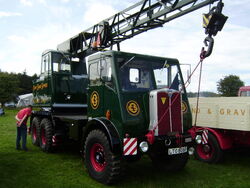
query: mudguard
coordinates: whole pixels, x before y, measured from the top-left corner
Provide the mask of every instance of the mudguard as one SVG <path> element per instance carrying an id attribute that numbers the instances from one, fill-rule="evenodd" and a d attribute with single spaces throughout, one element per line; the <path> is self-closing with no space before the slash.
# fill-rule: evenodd
<path id="1" fill-rule="evenodd" d="M 120 154 L 121 152 L 121 143 L 119 134 L 116 128 L 113 123 L 109 120 L 103 117 L 99 117 L 101 118 L 94 118 L 92 119 L 88 122 L 86 127 L 84 127 L 83 132 L 83 138 L 85 139 L 90 131 L 96 129 L 100 129 L 104 131 L 108 137 L 110 144 L 112 152 L 113 152 L 116 154 Z"/>
<path id="2" fill-rule="evenodd" d="M 216 138 L 217 139 L 219 144 L 222 150 L 223 148 L 223 150 L 230 149 L 232 146 L 232 142 L 230 138 L 218 130 L 216 129 L 205 127 L 207 128 L 202 127 L 202 128 L 200 127 L 196 130 L 207 130 L 213 134 Z"/>

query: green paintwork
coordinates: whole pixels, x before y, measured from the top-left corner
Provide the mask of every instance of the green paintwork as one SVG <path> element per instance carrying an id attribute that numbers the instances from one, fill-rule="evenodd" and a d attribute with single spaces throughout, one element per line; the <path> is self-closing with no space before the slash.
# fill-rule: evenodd
<path id="1" fill-rule="evenodd" d="M 120 52 L 113 51 L 109 51 L 104 53 L 100 53 L 89 57 L 89 63 L 90 65 L 99 61 L 103 59 L 109 59 L 111 64 L 112 74 L 111 81 L 107 82 L 99 76 L 99 79 L 92 83 L 90 82 L 88 93 L 88 116 L 92 118 L 97 117 L 105 117 L 106 111 L 109 110 L 111 111 L 111 120 L 116 127 L 119 133 L 123 137 L 128 134 L 132 137 L 139 137 L 144 135 L 147 133 L 149 124 L 149 92 L 154 89 L 156 89 L 156 82 L 154 77 L 151 77 L 151 88 L 139 91 L 126 91 L 123 89 L 123 84 L 121 78 L 121 68 L 118 61 L 117 63 L 117 58 L 124 58 L 129 60 L 133 57 L 145 61 L 148 71 L 152 73 L 152 67 L 155 66 L 154 63 L 157 62 L 163 66 L 166 59 L 170 66 L 175 65 L 180 69 L 178 60 L 174 59 L 142 55 Z M 184 90 L 182 95 L 183 101 L 185 101 L 188 107 L 187 111 L 184 115 L 183 121 L 184 125 L 184 130 L 191 128 L 191 114 L 186 95 L 186 91 Z M 139 106 L 139 111 L 138 115 L 132 115 L 128 112 L 127 107 L 127 103 L 132 100 L 136 102 Z M 93 109 L 91 105 L 91 96 L 93 92 L 97 92 L 99 96 L 99 105 L 97 109 Z M 182 76 L 180 76 L 182 81 L 183 82 Z M 179 74 L 181 75 L 181 71 Z"/>
<path id="2" fill-rule="evenodd" d="M 33 102 L 34 100 L 34 106 L 50 106 L 51 104 L 51 77 L 47 77 L 42 80 L 38 80 L 33 83 L 33 93 L 34 97 Z"/>
<path id="3" fill-rule="evenodd" d="M 53 51 L 45 51 L 42 56 L 42 61 L 46 58 L 43 57 L 49 56 L 45 66 L 42 62 L 42 67 L 46 67 L 46 70 L 42 70 L 39 80 L 34 81 L 33 85 L 34 102 L 34 106 L 46 107 L 59 106 L 65 106 L 74 104 L 79 105 L 86 104 L 86 95 L 87 91 L 86 90 L 88 82 L 86 72 L 86 70 L 80 71 L 79 70 L 83 64 L 80 62 L 70 62 L 64 57 L 69 54 L 62 54 L 61 52 Z M 67 65 L 70 70 L 68 70 L 65 68 Z M 42 87 L 46 85 L 48 87 Z"/>
<path id="4" fill-rule="evenodd" d="M 165 66 L 170 67 L 172 66 L 177 67 L 182 84 L 183 80 L 178 60 L 174 59 L 114 51 L 108 51 L 94 54 L 88 57 L 89 73 L 88 78 L 84 71 L 79 71 L 82 65 L 78 62 L 71 62 L 71 70 L 55 70 L 54 60 L 60 63 L 64 61 L 64 57 L 61 52 L 51 51 L 43 53 L 43 57 L 48 56 L 50 61 L 47 73 L 42 75 L 34 84 L 34 96 L 36 101 L 35 106 L 43 106 L 52 107 L 58 105 L 62 105 L 59 107 L 65 107 L 76 104 L 87 104 L 87 116 L 91 119 L 97 117 L 105 117 L 108 110 L 111 112 L 111 121 L 115 126 L 122 139 L 127 133 L 131 137 L 140 137 L 146 134 L 148 130 L 150 120 L 149 115 L 149 95 L 150 91 L 157 89 L 156 79 L 152 70 L 162 68 Z M 129 89 L 125 87 L 128 76 L 126 71 L 134 67 L 143 70 L 145 75 L 150 79 L 139 89 Z M 187 109 L 183 116 L 184 132 L 191 128 L 192 122 L 190 109 L 187 98 L 185 88 L 182 93 L 182 100 L 187 104 Z M 138 112 L 134 114 L 128 111 L 128 108 L 134 109 L 137 103 Z M 105 71 L 105 67 L 110 66 L 109 71 Z M 70 109 L 66 111 L 68 116 L 71 112 Z M 73 72 L 77 70 L 79 74 L 73 74 Z M 93 80 L 91 72 L 95 73 Z M 133 85 L 137 84 L 135 78 Z M 45 87 L 38 89 L 40 85 Z M 112 74 L 108 74 L 111 69 Z M 99 65 L 102 61 L 102 67 Z M 74 135 L 78 135 L 75 131 Z M 135 64 L 133 61 L 135 58 Z"/>

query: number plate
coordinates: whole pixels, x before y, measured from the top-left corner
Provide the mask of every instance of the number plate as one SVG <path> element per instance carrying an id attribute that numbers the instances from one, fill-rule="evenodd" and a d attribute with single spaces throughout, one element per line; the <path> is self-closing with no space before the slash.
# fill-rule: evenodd
<path id="1" fill-rule="evenodd" d="M 177 148 L 169 148 L 168 151 L 168 155 L 174 155 L 184 153 L 188 152 L 187 151 L 187 146 L 183 147 Z"/>

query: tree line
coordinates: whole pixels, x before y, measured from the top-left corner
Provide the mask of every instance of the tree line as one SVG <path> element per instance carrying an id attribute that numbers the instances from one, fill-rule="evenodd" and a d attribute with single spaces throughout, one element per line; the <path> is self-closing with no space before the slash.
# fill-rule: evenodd
<path id="1" fill-rule="evenodd" d="M 35 74 L 32 76 L 27 75 L 26 72 L 15 74 L 17 73 L 13 73 L 3 72 L 0 70 L 0 102 L 3 106 L 6 103 L 11 101 L 16 102 L 18 96 L 23 94 L 32 93 L 32 81 L 38 78 L 39 77 Z"/>
<path id="2" fill-rule="evenodd" d="M 204 91 L 200 92 L 200 96 L 203 97 L 219 97 L 221 96 L 226 97 L 237 96 L 239 88 L 245 85 L 245 83 L 241 80 L 239 76 L 235 75 L 228 75 L 221 79 L 217 82 L 217 90 L 218 94 L 213 92 Z M 188 92 L 188 97 L 197 97 L 197 92 Z"/>
<path id="3" fill-rule="evenodd" d="M 35 74 L 32 76 L 27 75 L 26 72 L 16 74 L 16 73 L 1 72 L 1 69 L 0 72 L 0 102 L 3 106 L 6 102 L 14 101 L 15 103 L 18 96 L 23 94 L 32 93 L 32 81 L 36 80 L 39 77 Z M 217 82 L 217 88 L 218 94 L 213 92 L 201 92 L 200 96 L 204 97 L 208 97 L 227 96 L 225 97 L 233 96 L 237 96 L 238 91 L 241 86 L 244 86 L 244 82 L 240 80 L 239 76 L 233 75 L 228 75 L 221 79 Z M 189 92 L 187 97 L 196 97 L 197 93 L 193 92 Z"/>

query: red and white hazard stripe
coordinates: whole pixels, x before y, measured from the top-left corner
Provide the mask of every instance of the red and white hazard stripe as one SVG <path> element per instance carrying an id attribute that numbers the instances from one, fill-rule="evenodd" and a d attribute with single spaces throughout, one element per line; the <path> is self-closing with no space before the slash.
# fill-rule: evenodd
<path id="1" fill-rule="evenodd" d="M 123 141 L 123 155 L 136 155 L 137 153 L 137 138 L 124 138 Z"/>
<path id="2" fill-rule="evenodd" d="M 208 130 L 203 130 L 202 137 L 202 144 L 207 144 L 208 142 Z"/>

